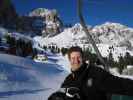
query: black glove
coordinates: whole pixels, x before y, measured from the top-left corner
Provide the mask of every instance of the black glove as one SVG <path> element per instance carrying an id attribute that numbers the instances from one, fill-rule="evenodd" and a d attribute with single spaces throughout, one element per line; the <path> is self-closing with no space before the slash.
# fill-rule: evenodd
<path id="1" fill-rule="evenodd" d="M 71 98 L 73 100 L 80 100 L 80 92 L 79 88 L 75 87 L 68 87 L 70 88 L 66 88 L 66 98 Z"/>
<path id="2" fill-rule="evenodd" d="M 48 99 L 49 100 L 81 100 L 80 97 L 80 92 L 78 88 L 74 87 L 70 87 L 68 88 L 64 88 L 58 89 L 60 90 L 56 92 L 51 95 L 50 96 Z"/>
<path id="3" fill-rule="evenodd" d="M 59 92 L 61 91 L 58 91 L 49 96 L 48 100 L 65 100 L 65 95 L 66 97 L 65 93 Z"/>

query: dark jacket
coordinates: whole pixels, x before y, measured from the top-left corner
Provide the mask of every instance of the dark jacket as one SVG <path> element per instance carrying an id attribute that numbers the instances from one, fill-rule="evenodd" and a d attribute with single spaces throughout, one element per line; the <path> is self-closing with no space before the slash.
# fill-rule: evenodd
<path id="1" fill-rule="evenodd" d="M 91 65 L 87 67 L 86 63 L 85 65 L 84 63 L 77 71 L 73 72 L 69 75 L 66 78 L 63 83 L 61 87 L 65 88 L 74 87 L 78 87 L 80 90 L 80 94 L 82 98 L 82 100 L 107 100 L 107 95 L 108 93 L 113 94 L 129 95 L 133 96 L 133 80 L 130 80 L 125 78 L 121 78 L 113 75 L 108 72 L 107 72 L 101 68 Z"/>

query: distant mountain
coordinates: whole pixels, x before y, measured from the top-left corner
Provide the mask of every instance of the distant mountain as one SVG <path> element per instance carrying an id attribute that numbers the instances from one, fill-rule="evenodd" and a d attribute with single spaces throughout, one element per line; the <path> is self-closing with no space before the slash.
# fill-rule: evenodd
<path id="1" fill-rule="evenodd" d="M 30 15 L 25 16 L 21 16 L 17 15 L 16 11 L 10 0 L 1 0 L 0 3 L 0 26 L 4 27 L 5 28 L 13 30 L 25 34 L 23 33 L 27 33 L 27 35 L 33 36 L 38 35 L 42 35 L 43 37 L 50 36 L 48 37 L 54 36 L 60 33 L 61 31 L 62 33 L 63 27 L 63 23 L 60 18 L 57 11 L 53 9 L 54 10 L 50 10 L 43 8 L 39 8 L 35 9 L 28 14 Z"/>
<path id="2" fill-rule="evenodd" d="M 38 44 L 42 47 L 45 45 L 49 46 L 50 45 L 57 45 L 59 48 L 64 47 L 69 47 L 74 45 L 78 45 L 85 49 L 88 48 L 89 48 L 91 52 L 95 52 L 91 45 L 89 40 L 83 30 L 82 26 L 78 23 L 71 27 L 68 27 L 63 29 L 63 23 L 61 20 L 57 11 L 53 9 L 54 10 L 51 10 L 43 8 L 38 8 L 29 13 L 29 16 L 19 16 L 18 19 L 16 26 L 17 30 L 19 33 L 23 32 L 27 37 L 27 35 L 31 36 L 35 36 L 33 41 L 38 45 Z M 107 22 L 103 24 L 95 26 L 96 27 L 87 26 L 88 28 L 89 33 L 91 34 L 94 40 L 103 56 L 108 56 L 109 52 L 112 52 L 114 57 L 114 58 L 118 58 L 119 55 L 123 55 L 127 52 L 128 52 L 133 55 L 133 29 L 118 23 Z M 3 9 L 0 9 L 1 12 L 2 10 L 2 14 L 6 14 L 9 15 L 5 11 L 3 6 Z M 39 28 L 39 35 L 42 34 L 42 36 L 36 36 L 37 35 L 35 31 L 36 30 L 38 30 Z M 10 8 L 11 8 L 14 15 L 15 17 L 15 11 L 12 5 Z M 4 17 L 0 15 L 0 21 L 3 21 L 2 18 L 5 18 Z M 34 34 L 35 35 L 30 35 L 30 34 Z M 11 20 L 6 20 L 8 21 L 12 20 L 9 18 Z"/>
<path id="3" fill-rule="evenodd" d="M 133 54 L 133 29 L 126 26 L 122 25 L 118 23 L 116 23 L 106 22 L 106 23 L 94 27 L 88 26 L 88 29 L 90 33 L 95 41 L 99 49 L 103 56 L 108 56 L 109 52 L 112 52 L 114 54 L 114 58 L 116 58 L 120 55 L 124 55 L 126 52 L 130 52 L 130 54 Z M 80 24 L 76 23 L 78 24 L 76 24 L 70 28 L 68 28 L 64 29 L 64 31 L 57 35 L 53 37 L 48 38 L 39 37 L 35 37 L 34 40 L 40 43 L 40 45 L 48 45 L 53 44 L 58 46 L 59 47 L 69 47 L 74 45 L 78 45 L 82 47 L 83 48 L 91 48 L 91 51 L 94 52 L 94 51 L 91 46 L 89 41 Z"/>
<path id="4" fill-rule="evenodd" d="M 58 13 L 55 9 L 51 10 L 50 10 L 43 8 L 39 8 L 37 9 L 36 9 L 29 13 L 29 16 L 32 17 L 37 17 L 38 16 L 43 17 L 44 20 L 43 21 L 44 25 L 45 24 L 43 29 L 42 32 L 43 37 L 48 36 L 54 36 L 58 34 L 62 31 L 63 24 L 61 20 L 58 15 Z"/>
<path id="5" fill-rule="evenodd" d="M 133 29 L 131 28 L 127 28 L 129 27 L 116 23 L 111 23 L 107 22 L 107 23 L 93 27 L 93 28 L 90 26 L 88 26 L 88 29 L 93 38 L 97 44 L 103 43 L 104 44 L 108 44 L 118 46 L 125 46 L 131 49 L 133 45 L 132 46 L 133 42 L 132 44 L 133 36 Z M 84 41 L 84 43 L 82 44 L 89 43 L 89 40 L 87 40 L 86 35 L 83 30 L 80 24 L 76 23 L 78 24 L 76 24 L 70 28 L 68 28 L 64 29 L 64 31 L 57 35 L 53 37 L 50 38 L 46 38 L 52 42 L 56 43 L 58 41 L 54 41 L 54 39 L 57 40 L 57 39 L 61 42 L 62 39 L 62 42 L 66 40 L 73 45 L 76 43 L 78 44 Z M 67 38 L 67 37 L 69 37 L 68 41 Z M 57 38 L 61 37 L 60 38 L 60 39 Z M 78 41 L 79 41 L 81 42 L 76 42 Z M 45 37 L 44 40 L 45 42 Z M 60 44 L 59 46 L 61 46 Z M 58 46 L 58 43 L 57 44 Z"/>
<path id="6" fill-rule="evenodd" d="M 132 46 L 133 42 L 132 44 L 133 40 L 132 42 L 133 38 L 133 30 L 132 28 L 128 28 L 127 26 L 122 25 L 118 23 L 114 23 L 106 22 L 107 23 L 97 26 L 96 26 L 92 29 L 92 33 L 95 34 L 93 35 L 99 38 L 100 43 L 105 43 L 106 45 L 106 43 L 111 45 L 124 46 L 129 47 L 127 48 L 131 49 L 133 45 Z"/>

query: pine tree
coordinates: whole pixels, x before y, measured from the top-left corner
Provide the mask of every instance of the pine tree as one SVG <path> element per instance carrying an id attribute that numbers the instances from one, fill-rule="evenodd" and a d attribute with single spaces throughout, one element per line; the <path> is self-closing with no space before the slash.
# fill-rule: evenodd
<path id="1" fill-rule="evenodd" d="M 15 47 L 16 45 L 16 39 L 15 38 L 10 36 L 11 35 L 5 35 L 6 40 L 7 42 L 10 46 L 11 47 Z"/>
<path id="2" fill-rule="evenodd" d="M 124 59 L 122 55 L 121 55 L 117 58 L 119 58 L 118 66 L 120 74 L 121 72 L 122 74 L 123 69 L 126 67 Z"/>
<path id="3" fill-rule="evenodd" d="M 114 67 L 114 60 L 112 52 L 110 50 L 108 58 L 108 62 L 109 66 Z"/>
<path id="4" fill-rule="evenodd" d="M 44 45 L 43 48 L 45 50 L 47 50 L 47 46 Z"/>
<path id="5" fill-rule="evenodd" d="M 124 55 L 125 64 L 127 65 L 131 65 L 132 61 L 132 58 L 129 52 L 126 52 L 125 57 Z"/>
<path id="6" fill-rule="evenodd" d="M 60 53 L 60 48 L 59 49 L 58 47 L 57 52 Z"/>
<path id="7" fill-rule="evenodd" d="M 2 40 L 1 39 L 0 37 L 0 44 Z"/>
<path id="8" fill-rule="evenodd" d="M 84 52 L 84 59 L 85 61 L 88 60 L 91 62 L 89 63 L 96 63 L 97 59 L 97 55 L 95 54 L 93 54 L 91 53 L 89 48 L 87 49 L 85 49 Z"/>
<path id="9" fill-rule="evenodd" d="M 61 50 L 62 55 L 65 56 L 65 55 L 68 51 L 68 48 L 66 48 L 62 47 Z"/>
<path id="10" fill-rule="evenodd" d="M 33 53 L 32 58 L 33 60 L 36 56 L 37 58 L 37 49 L 35 48 L 33 48 Z"/>

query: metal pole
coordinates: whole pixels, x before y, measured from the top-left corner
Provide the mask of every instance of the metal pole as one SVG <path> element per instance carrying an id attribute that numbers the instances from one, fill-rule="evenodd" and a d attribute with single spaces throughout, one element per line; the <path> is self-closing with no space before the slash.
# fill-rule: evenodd
<path id="1" fill-rule="evenodd" d="M 82 2 L 83 4 L 82 0 L 78 0 L 78 7 L 77 11 L 78 9 L 78 14 L 80 21 L 81 26 L 83 27 L 83 31 L 86 33 L 87 37 L 94 48 L 95 51 L 99 59 L 104 65 L 105 70 L 108 71 L 109 71 L 108 65 L 106 64 L 103 58 L 96 45 L 95 42 L 92 37 L 90 33 L 90 30 L 88 30 L 83 17 L 82 14 Z"/>

